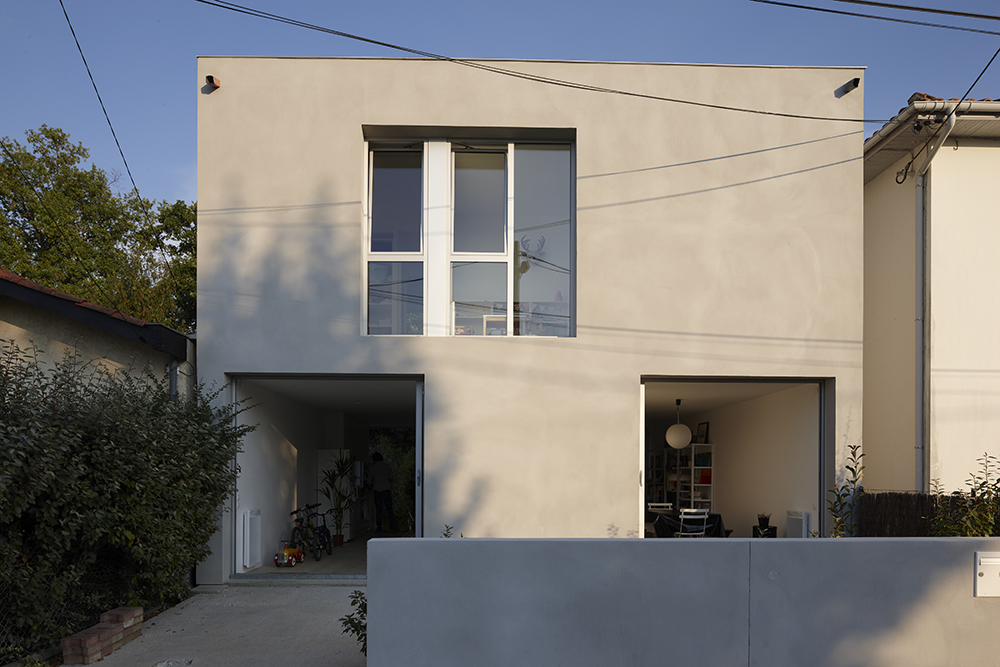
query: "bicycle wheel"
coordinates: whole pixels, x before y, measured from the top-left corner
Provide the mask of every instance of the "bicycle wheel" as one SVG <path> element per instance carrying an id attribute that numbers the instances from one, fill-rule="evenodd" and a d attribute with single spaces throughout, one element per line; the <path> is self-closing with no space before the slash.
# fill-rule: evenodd
<path id="1" fill-rule="evenodd" d="M 301 526 L 296 526 L 292 532 L 290 546 L 297 548 L 304 548 L 304 544 L 306 541 L 306 533 Z"/>
<path id="2" fill-rule="evenodd" d="M 329 556 L 333 554 L 333 540 L 331 535 L 328 529 L 324 529 L 325 547 L 326 552 Z"/>

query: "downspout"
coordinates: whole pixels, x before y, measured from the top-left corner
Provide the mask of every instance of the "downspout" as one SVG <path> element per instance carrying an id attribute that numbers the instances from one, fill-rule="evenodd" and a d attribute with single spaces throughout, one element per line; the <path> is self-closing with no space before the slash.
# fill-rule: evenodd
<path id="1" fill-rule="evenodd" d="M 917 493 L 929 492 L 928 468 L 928 447 L 929 427 L 928 423 L 930 392 L 928 373 L 929 359 L 929 305 L 927 279 L 928 241 L 927 208 L 925 178 L 933 159 L 955 127 L 957 104 L 948 114 L 938 140 L 931 146 L 925 159 L 916 172 L 916 233 L 917 237 L 916 270 L 916 315 L 915 319 L 916 337 L 916 403 L 915 484 Z"/>
<path id="2" fill-rule="evenodd" d="M 176 359 L 172 359 L 169 364 L 169 400 L 172 402 L 176 401 L 178 389 L 178 363 Z"/>

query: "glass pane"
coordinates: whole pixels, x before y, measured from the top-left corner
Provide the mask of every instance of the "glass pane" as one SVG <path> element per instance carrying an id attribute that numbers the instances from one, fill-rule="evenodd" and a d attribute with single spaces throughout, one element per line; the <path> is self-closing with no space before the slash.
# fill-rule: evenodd
<path id="1" fill-rule="evenodd" d="M 422 156 L 420 152 L 402 152 L 378 151 L 372 153 L 373 171 L 371 214 L 371 252 L 417 252 L 421 251 Z"/>
<path id="2" fill-rule="evenodd" d="M 572 219 L 570 146 L 517 145 L 514 154 L 514 226 L 515 260 L 513 302 L 515 335 L 569 336 L 572 294 Z"/>
<path id="3" fill-rule="evenodd" d="M 455 152 L 454 198 L 454 252 L 505 252 L 506 191 L 505 153 Z"/>
<path id="4" fill-rule="evenodd" d="M 400 334 L 423 335 L 423 262 L 368 262 L 368 334 Z"/>
<path id="5" fill-rule="evenodd" d="M 454 334 L 459 335 L 506 335 L 507 263 L 467 262 L 452 262 L 452 289 Z"/>

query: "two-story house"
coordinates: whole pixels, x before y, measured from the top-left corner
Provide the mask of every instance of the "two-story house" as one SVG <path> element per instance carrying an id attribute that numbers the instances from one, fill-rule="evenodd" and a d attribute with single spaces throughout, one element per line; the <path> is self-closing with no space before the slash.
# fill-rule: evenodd
<path id="1" fill-rule="evenodd" d="M 848 446 L 861 441 L 863 221 L 861 69 L 568 62 L 204 57 L 199 60 L 199 371 L 208 382 L 231 383 L 230 400 L 250 399 L 239 419 L 261 424 L 239 455 L 240 485 L 198 579 L 210 584 L 257 567 L 290 531 L 289 511 L 316 498 L 317 478 L 327 463 L 347 453 L 367 461 L 372 428 L 401 425 L 413 429 L 413 522 L 416 535 L 437 536 L 447 524 L 468 537 L 642 537 L 657 481 L 686 479 L 663 435 L 678 418 L 711 447 L 709 487 L 688 497 L 720 514 L 735 536 L 749 536 L 758 512 L 768 512 L 783 537 L 787 511 L 803 512 L 822 531 L 822 502 Z"/>

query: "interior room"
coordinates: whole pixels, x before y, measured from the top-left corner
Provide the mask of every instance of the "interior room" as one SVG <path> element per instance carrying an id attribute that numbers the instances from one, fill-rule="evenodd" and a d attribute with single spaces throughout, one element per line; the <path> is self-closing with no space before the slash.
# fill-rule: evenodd
<path id="1" fill-rule="evenodd" d="M 233 572 L 235 576 L 314 571 L 329 574 L 365 574 L 364 544 L 376 526 L 372 492 L 363 490 L 372 453 L 379 450 L 393 466 L 402 491 L 393 513 L 407 518 L 398 529 L 400 535 L 412 535 L 419 519 L 413 472 L 418 448 L 419 378 L 392 376 L 241 376 L 234 379 L 234 399 L 243 401 L 244 410 L 237 416 L 241 423 L 257 424 L 257 429 L 245 438 L 243 451 L 237 457 L 239 476 L 232 510 L 236 516 Z M 341 490 L 357 499 L 351 504 L 343 504 L 343 546 L 324 550 L 318 563 L 310 552 L 294 565 L 282 562 L 285 567 L 275 567 L 274 557 L 290 538 L 294 526 L 291 511 L 318 502 L 318 514 L 334 508 L 336 494 L 324 495 L 324 471 L 334 469 L 339 459 L 350 459 L 349 472 L 338 483 Z M 325 516 L 331 535 L 335 533 L 333 510 Z M 396 455 L 393 440 L 409 440 Z M 312 521 L 317 525 L 324 519 L 314 515 Z"/>
<path id="2" fill-rule="evenodd" d="M 806 537 L 819 528 L 819 509 L 822 502 L 824 398 L 825 380 L 749 378 L 718 380 L 663 378 L 643 378 L 644 434 L 644 497 L 646 537 L 677 535 L 671 517 L 678 517 L 680 508 L 706 509 L 720 523 L 718 536 L 747 537 Z M 689 444 L 682 438 L 671 446 L 667 441 L 667 430 L 678 422 L 690 429 Z M 674 429 L 673 435 L 687 435 L 684 429 Z M 659 532 L 654 524 L 662 513 Z M 758 515 L 767 515 L 766 528 Z"/>

